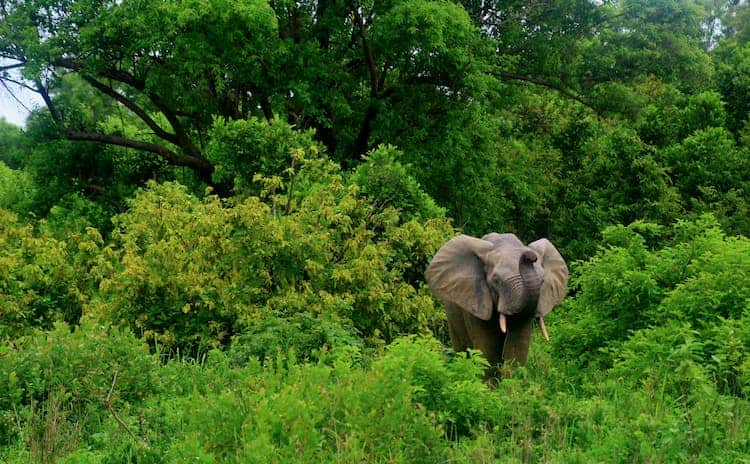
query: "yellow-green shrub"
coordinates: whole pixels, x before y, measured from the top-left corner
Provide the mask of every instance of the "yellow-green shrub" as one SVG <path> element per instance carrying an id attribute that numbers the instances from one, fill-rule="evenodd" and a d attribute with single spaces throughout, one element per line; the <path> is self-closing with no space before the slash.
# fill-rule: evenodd
<path id="1" fill-rule="evenodd" d="M 89 229 L 85 235 L 77 234 L 69 236 L 67 240 L 58 240 L 47 231 L 35 231 L 32 225 L 21 222 L 13 213 L 0 208 L 0 340 L 13 339 L 19 337 L 34 327 L 49 328 L 54 321 L 78 322 L 83 306 L 87 301 L 91 280 L 87 273 L 87 267 L 93 264 L 92 257 L 98 253 L 101 238 L 95 230 Z"/>
<path id="2" fill-rule="evenodd" d="M 437 218 L 421 223 L 413 220 L 400 225 L 396 210 L 377 208 L 360 195 L 357 184 L 347 184 L 339 168 L 323 158 L 305 159 L 303 151 L 296 151 L 294 164 L 285 173 L 285 177 L 260 178 L 265 197 L 251 197 L 224 202 L 212 194 L 199 199 L 177 183 L 151 184 L 134 198 L 129 211 L 115 218 L 114 245 L 106 249 L 110 259 L 96 270 L 104 275 L 99 296 L 91 310 L 105 318 L 130 324 L 135 330 L 171 348 L 194 348 L 219 345 L 260 318 L 289 317 L 302 313 L 317 315 L 331 312 L 351 324 L 361 336 L 374 340 L 389 340 L 398 334 L 421 332 L 442 318 L 442 311 L 422 285 L 421 272 L 434 251 L 453 233 L 447 219 Z"/>

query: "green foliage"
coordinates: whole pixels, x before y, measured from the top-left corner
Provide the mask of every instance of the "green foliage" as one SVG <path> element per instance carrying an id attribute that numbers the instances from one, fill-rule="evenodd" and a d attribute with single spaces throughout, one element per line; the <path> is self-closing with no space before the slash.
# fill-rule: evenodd
<path id="1" fill-rule="evenodd" d="M 722 95 L 727 105 L 728 120 L 728 128 L 735 132 L 739 131 L 748 119 L 748 112 L 750 112 L 750 68 L 750 42 L 743 43 L 729 42 L 720 46 L 715 52 L 717 88 Z"/>
<path id="2" fill-rule="evenodd" d="M 327 354 L 331 348 L 339 348 L 333 352 L 346 354 L 341 347 L 363 347 L 362 341 L 351 324 L 342 320 L 334 313 L 322 313 L 318 315 L 302 312 L 288 316 L 283 316 L 270 311 L 268 314 L 260 314 L 245 321 L 242 332 L 233 339 L 230 347 L 229 356 L 235 363 L 243 363 L 253 358 L 264 360 L 273 358 L 281 353 L 293 353 L 299 359 L 308 360 L 333 359 L 333 355 Z"/>
<path id="3" fill-rule="evenodd" d="M 727 114 L 722 96 L 718 92 L 708 91 L 686 95 L 673 86 L 654 79 L 648 79 L 639 86 L 639 90 L 645 94 L 648 103 L 643 103 L 635 119 L 635 127 L 641 139 L 646 143 L 662 148 L 678 143 L 686 137 L 699 130 L 724 127 L 726 123 Z"/>
<path id="4" fill-rule="evenodd" d="M 665 149 L 659 154 L 659 159 L 670 167 L 670 177 L 679 191 L 688 210 L 692 211 L 695 215 L 707 212 L 714 212 L 728 232 L 747 234 L 750 226 L 746 220 L 749 200 L 748 194 L 750 186 L 750 159 L 747 155 L 747 149 L 736 146 L 732 133 L 721 127 L 711 127 L 697 130 L 680 142 Z"/>
<path id="5" fill-rule="evenodd" d="M 15 170 L 10 168 L 0 161 L 0 208 L 15 212 L 16 214 L 24 215 L 32 211 L 33 203 L 37 193 L 37 187 L 30 175 L 26 171 L 20 170 Z"/>
<path id="6" fill-rule="evenodd" d="M 680 198 L 677 191 L 670 184 L 666 169 L 653 156 L 648 146 L 643 143 L 634 131 L 619 126 L 601 125 L 597 136 L 588 140 L 579 148 L 580 152 L 577 169 L 572 171 L 564 185 L 562 205 L 557 220 L 551 224 L 557 235 L 570 238 L 565 248 L 571 256 L 587 256 L 592 252 L 590 239 L 610 224 L 628 224 L 639 219 L 660 223 L 671 223 L 681 212 Z"/>
<path id="7" fill-rule="evenodd" d="M 590 46 L 586 51 L 587 56 L 601 54 L 597 61 L 589 62 L 594 68 L 588 70 L 588 75 L 609 75 L 613 73 L 623 80 L 653 75 L 666 82 L 672 83 L 687 91 L 705 91 L 712 74 L 710 58 L 700 45 L 704 34 L 702 22 L 706 15 L 703 3 L 694 1 L 661 0 L 656 1 L 632 0 L 605 5 L 604 8 L 611 8 L 611 23 L 592 40 Z"/>
<path id="8" fill-rule="evenodd" d="M 417 180 L 409 174 L 406 167 L 399 160 L 401 153 L 393 146 L 381 146 L 364 157 L 364 161 L 355 171 L 352 180 L 361 188 L 361 193 L 365 195 L 372 204 L 379 208 L 394 207 L 398 210 L 403 221 L 407 221 L 411 219 L 426 220 L 445 216 L 445 210 L 437 206 L 430 196 L 423 192 Z"/>
<path id="9" fill-rule="evenodd" d="M 750 219 L 747 2 L 641 1 L 460 2 L 421 0 L 366 2 L 227 0 L 77 2 L 6 0 L 0 10 L 0 82 L 37 88 L 50 107 L 33 112 L 24 130 L 0 123 L 0 461 L 89 463 L 226 462 L 745 462 L 750 454 Z M 513 232 L 528 241 L 547 236 L 563 251 L 572 272 L 570 296 L 548 319 L 552 343 L 533 342 L 528 363 L 490 386 L 481 379 L 486 364 L 478 353 L 456 354 L 446 349 L 444 312 L 424 284 L 423 271 L 440 245 L 460 231 L 464 233 Z"/>
<path id="10" fill-rule="evenodd" d="M 549 354 L 533 349 L 530 367 L 519 369 L 493 389 L 481 380 L 484 364 L 480 357 L 448 354 L 435 339 L 410 338 L 399 339 L 370 363 L 362 364 L 360 350 L 344 347 L 323 353 L 317 363 L 298 362 L 293 351 L 279 351 L 264 364 L 252 359 L 237 365 L 230 355 L 214 350 L 200 364 L 177 359 L 162 365 L 129 335 L 89 325 L 73 333 L 63 327 L 52 333 L 49 344 L 39 339 L 26 345 L 26 351 L 9 358 L 14 369 L 20 359 L 64 361 L 57 370 L 36 367 L 61 391 L 70 392 L 71 403 L 60 402 L 53 409 L 55 395 L 46 396 L 47 418 L 62 405 L 72 406 L 44 423 L 24 414 L 11 416 L 24 433 L 10 436 L 12 445 L 0 454 L 10 464 L 44 456 L 66 462 L 337 462 L 446 462 L 629 461 L 636 459 L 678 462 L 736 460 L 750 451 L 747 402 L 717 392 L 701 372 L 695 335 L 676 324 L 658 332 L 650 330 L 628 342 L 620 360 L 598 380 L 582 384 L 559 369 Z M 34 430 L 43 431 L 47 440 L 20 446 Z M 86 382 L 68 383 L 82 367 L 92 374 Z M 108 398 L 111 408 L 103 409 L 100 401 L 77 402 L 81 397 Z M 635 353 L 643 349 L 651 363 L 645 370 Z M 107 347 L 92 358 L 91 344 Z M 114 387 L 110 377 L 113 370 L 120 373 Z M 22 403 L 21 411 L 29 410 L 28 403 Z M 668 343 L 656 342 L 666 336 Z"/>
<path id="11" fill-rule="evenodd" d="M 88 228 L 94 228 L 107 234 L 111 229 L 111 212 L 101 204 L 76 193 L 63 196 L 59 201 L 52 206 L 44 218 L 44 228 L 60 236 L 64 237 L 72 233 L 85 233 Z"/>
<path id="12" fill-rule="evenodd" d="M 576 268 L 574 280 L 577 290 L 576 296 L 565 303 L 565 313 L 571 315 L 561 336 L 553 343 L 570 359 L 578 359 L 578 365 L 608 366 L 620 352 L 632 352 L 632 362 L 641 362 L 643 366 L 653 365 L 654 360 L 646 356 L 646 347 L 632 348 L 639 340 L 653 345 L 650 349 L 668 351 L 652 353 L 653 358 L 668 357 L 669 351 L 692 341 L 690 352 L 695 352 L 702 362 L 710 361 L 714 347 L 703 340 L 712 335 L 717 325 L 740 319 L 750 303 L 750 294 L 747 290 L 750 280 L 749 241 L 745 238 L 726 237 L 713 217 L 705 217 L 696 222 L 678 222 L 670 232 L 653 224 L 635 223 L 627 227 L 620 226 L 605 230 L 604 237 L 609 246 L 600 250 L 594 258 Z M 648 247 L 648 240 L 669 244 L 660 249 Z M 675 333 L 672 344 L 668 343 L 664 327 Z M 664 360 L 666 370 L 676 363 Z M 653 332 L 638 332 L 657 325 Z"/>
<path id="13" fill-rule="evenodd" d="M 490 389 L 481 379 L 487 365 L 485 360 L 475 353 L 471 356 L 464 354 L 447 359 L 440 349 L 440 345 L 433 340 L 424 339 L 420 340 L 400 339 L 389 346 L 387 354 L 373 364 L 373 370 L 390 379 L 402 379 L 413 386 L 414 400 L 431 412 L 439 423 L 446 436 L 456 438 L 460 435 L 470 434 L 473 428 L 481 423 L 498 419 L 498 405 L 487 401 Z"/>
<path id="14" fill-rule="evenodd" d="M 360 197 L 358 186 L 344 184 L 342 173 L 327 160 L 299 158 L 286 175 L 297 182 L 276 177 L 261 179 L 270 205 L 253 196 L 227 205 L 214 196 L 197 199 L 178 184 L 151 184 L 134 199 L 128 212 L 116 218 L 115 244 L 107 251 L 108 261 L 96 270 L 104 276 L 97 301 L 92 304 L 92 311 L 108 320 L 127 323 L 135 330 L 169 348 L 195 349 L 217 346 L 227 342 L 230 336 L 247 328 L 254 334 L 260 325 L 296 318 L 296 314 L 315 315 L 331 313 L 352 325 L 365 339 L 387 341 L 401 333 L 423 332 L 443 318 L 423 284 L 421 273 L 434 252 L 452 233 L 445 219 L 432 219 L 422 223 L 412 220 L 399 225 L 395 209 L 384 210 Z"/>
<path id="15" fill-rule="evenodd" d="M 639 89 L 647 98 L 647 102 L 642 107 L 635 118 L 635 127 L 639 136 L 644 142 L 657 147 L 663 147 L 676 143 L 682 135 L 684 126 L 681 116 L 686 100 L 685 95 L 676 87 L 655 79 L 648 79 L 641 84 Z"/>
<path id="16" fill-rule="evenodd" d="M 207 157 L 216 167 L 213 176 L 216 181 L 233 181 L 236 192 L 254 192 L 253 179 L 258 175 L 265 177 L 280 176 L 293 162 L 292 152 L 301 150 L 316 151 L 320 150 L 312 139 L 312 133 L 294 130 L 292 126 L 280 119 L 268 121 L 255 118 L 245 120 L 228 121 L 221 119 L 215 119 L 210 134 L 210 141 L 206 150 Z"/>
<path id="17" fill-rule="evenodd" d="M 444 1 L 407 0 L 393 3 L 393 7 L 375 23 L 373 30 L 373 51 L 387 63 L 400 71 L 403 80 L 416 79 L 432 80 L 454 88 L 461 88 L 461 82 L 456 80 L 466 76 L 468 67 L 472 66 L 472 52 L 478 42 L 479 37 L 478 32 L 465 10 L 455 3 Z"/>
<path id="18" fill-rule="evenodd" d="M 94 263 L 88 261 L 97 254 L 102 240 L 98 232 L 92 229 L 68 242 L 54 238 L 51 233 L 34 231 L 34 226 L 20 222 L 16 216 L 6 210 L 0 210 L 0 264 L 3 270 L 0 276 L 0 339 L 5 341 L 19 337 L 35 327 L 50 328 L 55 321 L 63 321 L 74 324 L 78 322 L 84 305 L 90 297 L 91 282 L 86 270 Z"/>
<path id="19" fill-rule="evenodd" d="M 733 137 L 725 128 L 711 128 L 704 130 L 698 130 L 692 135 L 686 138 L 679 144 L 671 147 L 662 154 L 667 164 L 672 167 L 671 175 L 678 189 L 688 198 L 701 198 L 700 188 L 710 187 L 722 192 L 726 192 L 734 188 L 741 187 L 743 182 L 747 181 L 747 173 L 750 168 L 750 162 L 742 151 L 736 149 Z"/>
<path id="20" fill-rule="evenodd" d="M 720 323 L 709 327 L 704 332 L 707 337 L 706 347 L 710 355 L 710 362 L 711 374 L 715 376 L 718 387 L 722 393 L 750 398 L 750 358 L 747 347 L 750 346 L 749 312 L 747 306 L 743 313 L 742 317 L 733 319 L 722 319 Z"/>
<path id="21" fill-rule="evenodd" d="M 712 91 L 708 91 L 692 95 L 688 99 L 686 106 L 683 111 L 682 117 L 684 127 L 683 134 L 691 134 L 698 130 L 725 126 L 727 116 L 722 97 L 719 93 Z"/>
<path id="22" fill-rule="evenodd" d="M 146 346 L 129 333 L 86 322 L 74 329 L 65 324 L 58 324 L 50 331 L 33 333 L 29 337 L 17 339 L 14 344 L 0 347 L 0 423 L 0 443 L 5 445 L 16 439 L 27 441 L 35 453 L 70 451 L 83 439 L 99 429 L 110 413 L 138 402 L 147 395 L 153 394 L 157 389 L 156 369 L 158 365 L 156 358 L 149 354 Z M 43 461 L 37 456 L 37 462 Z"/>
<path id="23" fill-rule="evenodd" d="M 13 169 L 19 169 L 23 167 L 23 152 L 24 148 L 23 139 L 23 132 L 20 128 L 8 122 L 4 118 L 0 118 L 0 163 L 1 163 Z"/>

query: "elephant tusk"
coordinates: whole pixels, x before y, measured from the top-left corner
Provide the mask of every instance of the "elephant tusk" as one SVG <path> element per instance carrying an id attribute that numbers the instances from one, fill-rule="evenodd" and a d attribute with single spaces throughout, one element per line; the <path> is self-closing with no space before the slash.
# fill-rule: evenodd
<path id="1" fill-rule="evenodd" d="M 549 336 L 544 322 L 542 317 L 539 317 L 538 320 L 539 326 L 546 341 L 550 341 Z"/>
<path id="2" fill-rule="evenodd" d="M 506 316 L 502 313 L 500 313 L 499 324 L 502 333 L 507 333 L 507 325 Z"/>

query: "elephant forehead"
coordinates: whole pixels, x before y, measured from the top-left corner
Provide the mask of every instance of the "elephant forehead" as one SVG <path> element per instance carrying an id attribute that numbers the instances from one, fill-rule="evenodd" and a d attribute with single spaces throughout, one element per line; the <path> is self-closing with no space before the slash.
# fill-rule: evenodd
<path id="1" fill-rule="evenodd" d="M 519 273 L 519 263 L 522 254 L 527 251 L 533 251 L 537 256 L 537 260 L 532 266 L 540 276 L 544 275 L 542 263 L 538 253 L 531 248 L 523 246 L 524 247 L 505 247 L 497 248 L 488 253 L 485 258 L 486 272 L 488 279 L 493 275 L 503 275 L 506 277 Z"/>
<path id="2" fill-rule="evenodd" d="M 498 247 L 489 252 L 486 259 L 487 264 L 492 267 L 498 266 L 505 267 L 517 268 L 522 254 L 526 251 L 531 250 L 529 247 Z"/>
<path id="3" fill-rule="evenodd" d="M 518 237 L 511 233 L 498 234 L 493 232 L 482 237 L 482 240 L 492 243 L 495 248 L 502 247 L 523 247 L 524 245 Z"/>

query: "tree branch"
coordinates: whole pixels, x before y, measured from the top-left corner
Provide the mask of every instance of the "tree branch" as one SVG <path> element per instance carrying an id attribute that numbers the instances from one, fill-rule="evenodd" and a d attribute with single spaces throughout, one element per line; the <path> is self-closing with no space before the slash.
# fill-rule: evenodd
<path id="1" fill-rule="evenodd" d="M 195 157 L 187 155 L 181 155 L 161 145 L 149 142 L 131 139 L 119 136 L 107 134 L 93 133 L 69 130 L 62 133 L 67 140 L 90 141 L 98 142 L 110 145 L 120 146 L 153 153 L 159 155 L 172 164 L 176 166 L 183 166 L 193 168 L 197 171 L 204 170 L 212 170 L 212 166 L 208 161 L 201 157 Z"/>
<path id="2" fill-rule="evenodd" d="M 559 84 L 555 82 L 525 74 L 521 74 L 509 72 L 498 72 L 496 75 L 502 79 L 528 82 L 555 90 L 566 97 L 576 101 L 598 113 L 600 112 L 599 109 L 579 95 Z"/>
<path id="3" fill-rule="evenodd" d="M 353 11 L 354 22 L 357 30 L 353 35 L 353 37 L 358 34 L 362 44 L 362 48 L 369 75 L 370 83 L 370 101 L 357 136 L 353 144 L 353 153 L 356 155 L 362 155 L 367 151 L 369 138 L 372 130 L 371 126 L 372 122 L 376 117 L 378 112 L 378 106 L 376 101 L 379 97 L 380 81 L 374 56 L 370 47 L 367 39 L 365 23 L 363 19 L 358 6 L 354 4 Z"/>
<path id="4" fill-rule="evenodd" d="M 192 142 L 174 110 L 173 110 L 163 102 L 160 96 L 152 92 L 146 94 L 151 101 L 167 119 L 174 132 L 174 143 L 178 145 L 191 155 L 195 157 L 201 157 L 200 151 Z M 99 75 L 128 85 L 142 92 L 146 90 L 145 82 L 130 73 L 123 71 L 106 68 L 99 71 Z"/>
<path id="5" fill-rule="evenodd" d="M 38 80 L 36 92 L 40 93 L 54 120 L 60 128 L 60 137 L 68 140 L 79 141 L 89 141 L 135 149 L 156 154 L 174 166 L 183 166 L 192 169 L 200 180 L 214 187 L 216 192 L 221 195 L 228 195 L 231 191 L 230 183 L 215 183 L 212 178 L 214 167 L 194 144 L 178 117 L 178 113 L 165 104 L 157 94 L 147 91 L 145 81 L 132 73 L 120 69 L 104 68 L 93 70 L 89 78 L 85 77 L 86 67 L 79 61 L 72 58 L 59 58 L 49 63 L 54 67 L 60 67 L 80 74 L 94 87 L 129 108 L 154 130 L 157 136 L 178 146 L 181 153 L 176 152 L 162 145 L 155 143 L 131 139 L 115 135 L 85 132 L 77 130 L 65 129 L 63 118 L 56 108 L 47 89 Z M 110 79 L 125 85 L 145 95 L 168 120 L 175 133 L 170 133 L 162 128 L 140 107 L 110 87 L 98 81 L 96 77 Z"/>
<path id="6" fill-rule="evenodd" d="M 203 158 L 199 150 L 192 142 L 174 110 L 164 103 L 158 95 L 149 91 L 146 95 L 159 110 L 165 116 L 173 130 L 174 143 L 179 146 L 192 157 L 197 158 Z M 146 83 L 131 73 L 122 70 L 107 68 L 101 68 L 95 72 L 100 77 L 107 78 L 127 85 L 141 92 L 146 92 Z M 81 72 L 83 67 L 80 63 L 72 59 L 60 58 L 54 62 L 54 65 Z"/>
<path id="7" fill-rule="evenodd" d="M 144 448 L 148 449 L 149 445 L 147 441 L 139 439 L 130 429 L 124 421 L 117 415 L 111 402 L 111 398 L 117 381 L 118 372 L 119 371 L 115 370 L 113 377 L 112 383 L 108 393 L 104 401 L 105 406 L 117 422 L 128 434 L 131 438 Z"/>
<path id="8" fill-rule="evenodd" d="M 25 89 L 31 91 L 35 93 L 40 93 L 37 88 L 31 86 L 20 81 L 10 78 L 8 76 L 0 78 L 0 81 L 6 82 L 6 81 Z"/>
<path id="9" fill-rule="evenodd" d="M 370 78 L 371 92 L 371 96 L 375 96 L 378 91 L 378 83 L 379 83 L 377 70 L 375 60 L 373 54 L 366 36 L 366 28 L 362 16 L 361 16 L 357 6 L 355 6 L 353 10 L 354 19 L 358 27 L 358 31 L 362 44 L 363 50 L 367 64 Z"/>
<path id="10" fill-rule="evenodd" d="M 94 78 L 89 76 L 83 76 L 84 80 L 101 92 L 119 102 L 132 111 L 154 131 L 155 135 L 169 142 L 177 145 L 178 141 L 176 135 L 166 131 L 153 120 L 147 112 L 130 100 L 112 88 L 100 82 Z"/>
<path id="11" fill-rule="evenodd" d="M 57 110 L 50 96 L 47 88 L 43 85 L 41 81 L 36 81 L 37 91 L 42 97 L 48 109 L 53 120 L 58 123 L 62 123 L 62 118 L 60 114 Z"/>
<path id="12" fill-rule="evenodd" d="M 31 113 L 31 109 L 28 108 L 15 94 L 9 87 L 5 81 L 0 79 L 0 83 L 14 100 L 23 108 L 28 112 Z"/>
<path id="13" fill-rule="evenodd" d="M 19 68 L 23 67 L 27 63 L 21 62 L 17 63 L 13 64 L 0 66 L 0 72 Z"/>
<path id="14" fill-rule="evenodd" d="M 148 93 L 148 97 L 167 119 L 174 131 L 177 143 L 181 148 L 194 157 L 202 157 L 199 149 L 192 142 L 175 112 L 162 101 L 160 96 L 152 92 Z"/>

